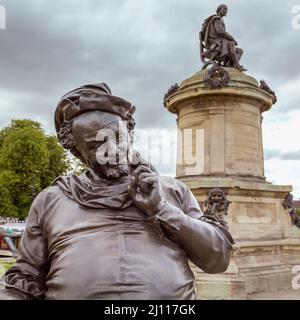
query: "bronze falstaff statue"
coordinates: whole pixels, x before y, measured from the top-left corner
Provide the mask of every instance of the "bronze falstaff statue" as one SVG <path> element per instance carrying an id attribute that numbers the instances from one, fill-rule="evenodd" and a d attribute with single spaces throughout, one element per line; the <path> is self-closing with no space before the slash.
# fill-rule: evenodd
<path id="1" fill-rule="evenodd" d="M 189 265 L 189 260 L 207 273 L 223 273 L 228 267 L 233 240 L 225 227 L 217 221 L 204 221 L 197 201 L 187 187 L 181 182 L 173 178 L 160 176 L 153 167 L 145 162 L 139 154 L 132 149 L 132 135 L 135 123 L 133 117 L 135 108 L 130 102 L 113 95 L 106 84 L 84 85 L 64 95 L 57 107 L 55 114 L 55 124 L 61 144 L 87 165 L 88 171 L 79 176 L 71 175 L 57 178 L 53 185 L 39 193 L 31 207 L 25 232 L 22 239 L 17 262 L 5 275 L 6 289 L 0 292 L 1 299 L 196 299 L 195 279 Z M 129 147 L 122 162 L 120 141 L 125 137 L 129 142 Z M 116 152 L 117 163 L 109 158 L 111 153 L 101 151 L 106 143 Z M 103 138 L 103 131 L 107 132 L 107 136 Z"/>
<path id="2" fill-rule="evenodd" d="M 216 13 L 205 20 L 202 26 L 202 30 L 200 32 L 200 56 L 203 63 L 203 69 L 205 69 L 208 65 L 213 64 L 217 64 L 221 66 L 228 67 L 233 67 L 241 71 L 247 71 L 239 62 L 243 54 L 243 50 L 236 47 L 238 44 L 236 40 L 228 32 L 227 34 L 225 23 L 223 18 L 227 15 L 228 9 L 227 5 L 221 4 L 217 9 Z"/>

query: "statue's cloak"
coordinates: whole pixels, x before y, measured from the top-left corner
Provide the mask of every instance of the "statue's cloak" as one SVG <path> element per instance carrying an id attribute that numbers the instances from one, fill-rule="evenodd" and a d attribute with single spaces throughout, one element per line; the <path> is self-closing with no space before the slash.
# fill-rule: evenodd
<path id="1" fill-rule="evenodd" d="M 213 46 L 215 46 L 215 50 L 219 52 L 221 57 L 227 56 L 229 53 L 229 49 L 228 44 L 229 40 L 223 37 L 219 34 L 218 33 L 215 28 L 214 23 L 218 20 L 220 21 L 225 34 L 226 30 L 225 23 L 221 17 L 215 14 L 207 18 L 204 22 L 202 26 L 202 39 L 204 42 L 206 48 L 208 49 L 212 47 Z"/>

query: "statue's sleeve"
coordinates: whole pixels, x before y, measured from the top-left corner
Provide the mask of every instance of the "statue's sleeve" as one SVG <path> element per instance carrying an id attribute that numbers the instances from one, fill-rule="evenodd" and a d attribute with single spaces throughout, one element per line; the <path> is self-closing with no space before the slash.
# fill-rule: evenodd
<path id="1" fill-rule="evenodd" d="M 197 201 L 189 189 L 185 186 L 185 190 L 181 195 L 182 209 L 168 202 L 167 201 L 156 217 L 161 223 L 163 229 L 170 240 L 178 244 L 180 248 L 184 250 L 188 257 L 194 264 L 207 273 L 218 273 L 225 272 L 229 265 L 232 246 L 234 242 L 229 232 L 222 225 L 215 222 L 204 219 L 204 217 Z"/>
<path id="2" fill-rule="evenodd" d="M 45 200 L 45 196 L 43 192 L 37 196 L 32 205 L 29 213 L 25 231 L 22 237 L 19 252 L 19 256 L 14 266 L 5 273 L 5 290 L 0 291 L 0 299 L 43 299 L 45 291 L 45 277 L 47 273 L 48 267 L 47 261 L 48 257 L 47 243 L 43 236 L 40 224 L 41 215 L 43 214 L 43 204 Z"/>

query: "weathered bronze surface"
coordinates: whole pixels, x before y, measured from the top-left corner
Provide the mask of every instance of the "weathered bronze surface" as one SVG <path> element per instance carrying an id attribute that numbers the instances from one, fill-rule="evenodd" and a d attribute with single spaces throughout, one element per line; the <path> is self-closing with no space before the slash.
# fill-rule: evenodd
<path id="1" fill-rule="evenodd" d="M 55 113 L 55 125 L 61 143 L 88 166 L 89 170 L 80 176 L 72 175 L 58 178 L 53 184 L 38 195 L 31 207 L 17 262 L 5 275 L 6 289 L 0 292 L 1 299 L 196 299 L 196 294 L 194 276 L 189 266 L 189 260 L 206 272 L 212 273 L 224 272 L 228 267 L 233 240 L 225 227 L 217 221 L 204 219 L 198 203 L 188 188 L 181 182 L 173 178 L 160 176 L 152 166 L 144 161 L 140 155 L 133 150 L 131 142 L 134 125 L 133 115 L 135 108 L 130 102 L 112 95 L 106 84 L 83 86 L 65 95 L 59 103 Z M 105 143 L 110 143 L 120 159 L 120 146 L 121 136 L 126 136 L 130 142 L 125 162 L 113 164 L 108 158 L 98 158 L 98 149 Z M 119 137 L 115 140 L 99 140 L 98 135 L 101 130 L 108 129 Z"/>
<path id="2" fill-rule="evenodd" d="M 204 79 L 205 84 L 210 86 L 214 88 L 219 88 L 228 85 L 231 79 L 229 74 L 227 70 L 224 68 L 218 65 L 213 65 L 206 73 Z"/>
<path id="3" fill-rule="evenodd" d="M 276 104 L 277 100 L 277 97 L 275 93 L 268 85 L 264 80 L 261 80 L 260 83 L 260 88 L 265 91 L 272 95 L 273 97 L 273 104 Z"/>
<path id="4" fill-rule="evenodd" d="M 203 63 L 203 69 L 212 64 L 218 64 L 222 66 L 229 67 L 233 67 L 241 71 L 247 71 L 239 62 L 243 54 L 243 49 L 236 47 L 238 44 L 234 37 L 227 33 L 225 23 L 223 18 L 227 15 L 228 9 L 227 5 L 220 5 L 217 9 L 216 14 L 209 17 L 203 22 L 202 29 L 199 34 L 200 42 L 200 56 Z"/>
<path id="5" fill-rule="evenodd" d="M 228 226 L 226 221 L 224 217 L 228 215 L 228 212 L 229 206 L 231 202 L 227 200 L 227 197 L 225 193 L 222 189 L 218 188 L 214 188 L 209 192 L 208 196 L 208 200 L 204 203 L 207 209 L 204 212 L 204 217 L 207 218 L 211 219 L 217 222 L 218 222 L 228 230 Z"/>
<path id="6" fill-rule="evenodd" d="M 293 195 L 290 193 L 288 193 L 285 198 L 283 205 L 285 209 L 286 209 L 289 214 L 291 218 L 292 224 L 299 228 L 300 228 L 300 217 L 297 213 L 295 207 L 294 209 L 294 204 Z"/>
<path id="7" fill-rule="evenodd" d="M 170 87 L 164 97 L 164 104 L 166 107 L 165 101 L 172 95 L 178 91 L 179 87 L 180 86 L 176 83 Z"/>

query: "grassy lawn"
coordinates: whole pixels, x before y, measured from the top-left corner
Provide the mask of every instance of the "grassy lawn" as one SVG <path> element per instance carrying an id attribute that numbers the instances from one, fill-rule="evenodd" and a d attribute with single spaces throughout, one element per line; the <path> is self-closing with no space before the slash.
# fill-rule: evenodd
<path id="1" fill-rule="evenodd" d="M 10 261 L 8 261 L 2 262 L 0 259 L 0 278 L 2 278 L 6 271 L 13 266 L 15 262 L 14 260 Z"/>

